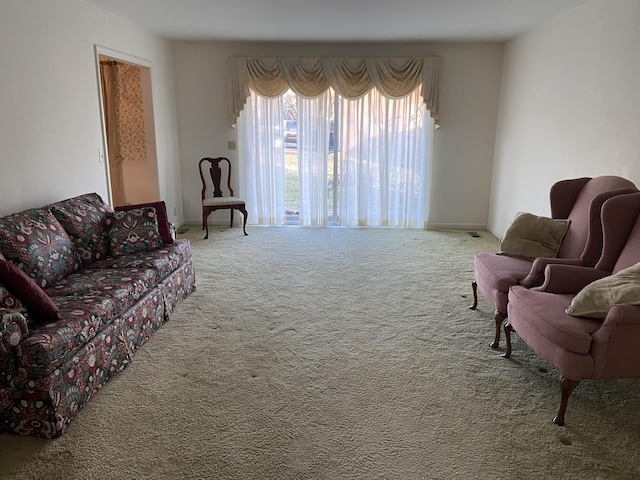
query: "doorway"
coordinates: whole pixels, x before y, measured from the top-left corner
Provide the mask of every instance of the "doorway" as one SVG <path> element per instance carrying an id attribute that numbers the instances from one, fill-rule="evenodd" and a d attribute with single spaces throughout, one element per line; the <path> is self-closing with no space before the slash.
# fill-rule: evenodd
<path id="1" fill-rule="evenodd" d="M 96 56 L 99 66 L 99 79 L 102 117 L 106 150 L 106 171 L 110 203 L 113 207 L 157 201 L 159 200 L 159 188 L 155 132 L 151 86 L 151 72 L 150 63 L 127 55 L 96 47 Z"/>

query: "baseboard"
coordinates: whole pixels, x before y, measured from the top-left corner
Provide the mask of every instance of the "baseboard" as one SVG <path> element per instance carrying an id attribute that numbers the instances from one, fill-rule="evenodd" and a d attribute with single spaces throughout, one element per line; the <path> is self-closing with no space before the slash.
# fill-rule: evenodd
<path id="1" fill-rule="evenodd" d="M 183 226 L 202 226 L 202 218 L 198 219 L 185 219 Z M 209 226 L 216 225 L 229 225 L 229 219 L 224 219 L 216 220 L 211 217 L 208 221 Z M 234 215 L 234 225 L 242 225 L 241 220 L 243 215 L 239 215 L 240 220 L 235 219 Z"/>
<path id="2" fill-rule="evenodd" d="M 495 228 L 489 225 L 487 227 L 487 231 L 488 231 L 492 234 L 498 238 L 501 238 L 502 235 L 498 233 L 497 232 Z"/>
<path id="3" fill-rule="evenodd" d="M 479 230 L 483 231 L 488 229 L 486 224 L 475 224 L 471 223 L 467 224 L 441 223 L 433 223 L 429 222 L 427 229 L 440 230 L 456 230 L 475 231 Z"/>
<path id="4" fill-rule="evenodd" d="M 495 232 L 487 224 L 463 223 L 428 223 L 427 229 L 432 230 L 452 230 L 475 231 L 488 231 L 495 236 L 497 236 Z M 182 227 L 188 228 L 201 227 L 201 219 L 196 220 L 194 219 L 186 219 Z M 228 226 L 228 220 L 209 220 L 209 226 Z M 242 225 L 238 221 L 237 225 Z"/>

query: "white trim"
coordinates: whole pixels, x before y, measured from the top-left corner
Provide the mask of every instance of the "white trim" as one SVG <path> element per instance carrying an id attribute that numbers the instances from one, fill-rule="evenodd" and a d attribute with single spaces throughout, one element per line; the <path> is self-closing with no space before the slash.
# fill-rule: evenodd
<path id="1" fill-rule="evenodd" d="M 427 229 L 430 230 L 436 230 L 440 229 L 445 230 L 454 230 L 483 231 L 487 231 L 487 224 L 464 224 L 442 223 L 435 223 L 429 222 Z"/>
<path id="2" fill-rule="evenodd" d="M 99 45 L 95 44 L 96 59 L 100 55 L 111 57 L 115 59 L 119 60 L 123 62 L 127 62 L 139 66 L 150 68 L 152 67 L 152 63 L 150 60 L 139 57 L 123 52 Z"/>
<path id="3" fill-rule="evenodd" d="M 149 134 L 149 127 L 152 127 L 153 144 L 149 145 L 149 140 L 147 137 L 147 146 L 149 154 L 149 148 L 153 148 L 154 161 L 154 165 L 150 166 L 151 162 L 137 162 L 131 164 L 146 165 L 154 170 L 154 176 L 153 180 L 157 186 L 158 194 L 160 182 L 157 163 L 157 151 L 156 128 L 153 91 L 153 75 L 152 62 L 147 59 L 113 49 L 96 44 L 94 44 L 94 51 L 98 90 L 100 117 L 102 136 L 102 150 L 104 153 L 104 164 L 108 198 L 107 203 L 113 207 L 113 198 L 110 175 L 107 137 L 102 87 L 100 73 L 100 56 L 107 57 L 143 68 L 148 69 L 149 77 L 150 111 L 145 107 L 145 115 L 149 114 L 151 122 L 145 116 L 145 128 Z"/>

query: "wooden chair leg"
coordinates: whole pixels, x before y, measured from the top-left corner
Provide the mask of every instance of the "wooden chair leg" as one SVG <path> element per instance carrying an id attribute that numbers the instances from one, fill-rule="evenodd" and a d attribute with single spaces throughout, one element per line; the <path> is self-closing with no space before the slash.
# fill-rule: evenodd
<path id="1" fill-rule="evenodd" d="M 561 395 L 561 403 L 558 411 L 556 416 L 553 420 L 553 423 L 559 426 L 565 426 L 565 416 L 566 410 L 568 403 L 569 398 L 573 391 L 579 384 L 581 380 L 575 380 L 567 378 L 562 376 L 560 381 Z"/>
<path id="2" fill-rule="evenodd" d="M 505 335 L 506 343 L 506 350 L 504 354 L 502 354 L 502 357 L 506 358 L 510 358 L 512 350 L 511 341 L 511 332 L 513 329 L 510 323 L 507 321 L 504 326 Z"/>
<path id="3" fill-rule="evenodd" d="M 506 315 L 500 312 L 496 311 L 494 316 L 495 324 L 495 334 L 494 341 L 490 345 L 490 347 L 496 349 L 499 347 L 500 335 L 500 331 L 502 327 L 502 323 L 506 317 Z"/>
<path id="4" fill-rule="evenodd" d="M 230 228 L 234 227 L 233 226 L 234 210 L 233 208 L 230 208 Z"/>
<path id="5" fill-rule="evenodd" d="M 247 210 L 244 208 L 240 209 L 239 209 L 243 215 L 243 232 L 246 237 L 248 235 L 246 231 L 246 226 L 248 215 Z"/>
<path id="6" fill-rule="evenodd" d="M 206 214 L 203 213 L 203 229 L 205 229 L 205 234 L 204 238 L 205 240 L 208 239 L 209 232 L 208 225 L 208 217 L 210 212 Z"/>
<path id="7" fill-rule="evenodd" d="M 477 287 L 477 282 L 473 281 L 471 287 L 472 285 L 473 297 L 473 303 L 469 308 L 469 309 L 474 310 L 476 309 L 478 304 Z"/>

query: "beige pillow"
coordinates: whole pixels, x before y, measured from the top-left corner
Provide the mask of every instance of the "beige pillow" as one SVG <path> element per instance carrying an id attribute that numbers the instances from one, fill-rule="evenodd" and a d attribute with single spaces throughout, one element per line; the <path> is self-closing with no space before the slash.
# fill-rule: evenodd
<path id="1" fill-rule="evenodd" d="M 569 227 L 570 219 L 552 219 L 518 211 L 500 242 L 498 253 L 513 256 L 528 258 L 552 258 L 557 257 L 558 252 Z"/>
<path id="2" fill-rule="evenodd" d="M 624 303 L 634 305 L 640 305 L 640 263 L 619 271 L 613 275 L 594 281 L 581 290 L 573 299 L 570 305 L 566 310 L 567 314 L 574 316 L 582 316 L 602 319 L 605 318 L 611 306 Z"/>

